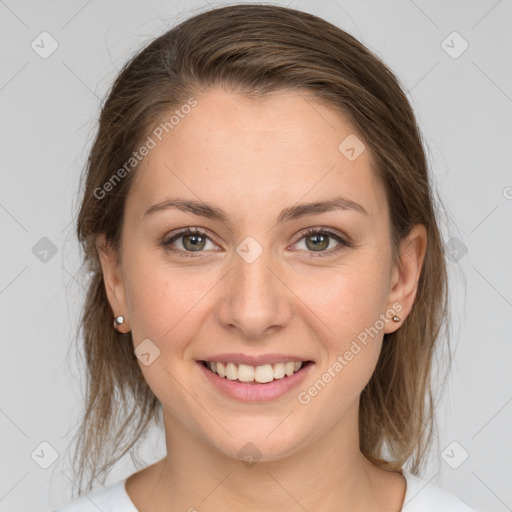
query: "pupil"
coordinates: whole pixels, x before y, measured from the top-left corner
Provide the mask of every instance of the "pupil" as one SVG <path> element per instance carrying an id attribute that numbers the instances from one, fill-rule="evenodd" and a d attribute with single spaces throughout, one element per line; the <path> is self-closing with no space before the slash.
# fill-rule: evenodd
<path id="1" fill-rule="evenodd" d="M 184 241 L 188 241 L 188 243 L 192 245 L 191 246 L 192 250 L 198 250 L 203 248 L 206 240 L 202 240 L 204 236 L 195 234 L 192 235 L 187 235 L 184 237 Z M 185 247 L 189 248 L 191 247 L 187 247 L 187 243 L 185 243 Z"/>
<path id="2" fill-rule="evenodd" d="M 308 247 L 314 250 L 327 248 L 328 244 L 328 237 L 323 235 L 313 235 L 308 239 L 312 241 L 312 247 Z"/>

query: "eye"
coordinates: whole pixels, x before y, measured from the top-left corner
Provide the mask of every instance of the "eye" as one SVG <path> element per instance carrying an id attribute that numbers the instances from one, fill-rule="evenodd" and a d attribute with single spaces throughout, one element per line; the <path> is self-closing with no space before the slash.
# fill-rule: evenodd
<path id="1" fill-rule="evenodd" d="M 305 250 L 311 252 L 310 256 L 319 256 L 321 257 L 332 254 L 339 251 L 344 247 L 352 247 L 351 243 L 338 234 L 332 231 L 328 228 L 311 228 L 304 232 L 303 232 L 299 241 L 295 245 L 304 240 L 304 244 Z M 333 240 L 338 244 L 333 246 L 332 242 Z"/>
<path id="2" fill-rule="evenodd" d="M 199 256 L 208 249 L 215 249 L 216 244 L 212 241 L 212 236 L 199 228 L 191 227 L 187 227 L 176 232 L 169 238 L 164 239 L 162 246 L 166 249 L 181 256 L 190 257 Z M 311 228 L 302 233 L 300 240 L 293 245 L 296 245 L 303 240 L 305 241 L 304 248 L 310 253 L 310 257 L 317 256 L 321 257 L 331 255 L 345 247 L 353 247 L 352 243 L 337 233 L 327 228 Z M 332 244 L 331 241 L 335 241 L 337 245 Z M 209 242 L 212 247 L 206 246 Z"/>
<path id="3" fill-rule="evenodd" d="M 166 249 L 184 256 L 195 256 L 194 252 L 201 253 L 206 248 L 208 242 L 213 245 L 210 235 L 198 228 L 192 228 L 188 227 L 174 234 L 173 236 L 164 240 L 162 244 Z M 178 247 L 174 246 L 175 242 L 181 239 L 181 242 L 178 243 Z"/>

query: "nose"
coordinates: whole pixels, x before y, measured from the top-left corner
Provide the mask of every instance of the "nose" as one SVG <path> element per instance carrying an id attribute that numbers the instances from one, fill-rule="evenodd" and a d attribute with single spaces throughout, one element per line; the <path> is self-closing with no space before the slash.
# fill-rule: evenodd
<path id="1" fill-rule="evenodd" d="M 231 330 L 234 334 L 247 339 L 262 339 L 266 336 L 285 327 L 290 321 L 292 314 L 292 302 L 293 294 L 279 273 L 279 266 L 272 258 L 268 252 L 264 250 L 254 261 L 249 262 L 235 253 L 232 263 L 233 267 L 224 281 L 216 311 L 218 321 L 226 329 Z"/>

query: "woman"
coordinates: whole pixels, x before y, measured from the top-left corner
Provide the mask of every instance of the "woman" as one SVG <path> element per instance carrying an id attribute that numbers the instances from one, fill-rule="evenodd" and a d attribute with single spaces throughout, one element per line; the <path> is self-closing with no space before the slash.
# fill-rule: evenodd
<path id="1" fill-rule="evenodd" d="M 414 114 L 395 77 L 376 56 L 346 32 L 312 15 L 278 6 L 237 5 L 211 10 L 183 22 L 151 43 L 127 64 L 117 78 L 102 111 L 98 131 L 89 159 L 77 229 L 91 278 L 82 320 L 88 375 L 86 408 L 77 451 L 78 486 L 89 472 L 87 489 L 136 443 L 153 420 L 162 419 L 168 453 L 162 460 L 62 508 L 58 512 L 98 510 L 142 512 L 244 510 L 387 511 L 472 511 L 460 499 L 418 478 L 432 435 L 431 363 L 447 313 L 447 275 L 425 156 Z"/>

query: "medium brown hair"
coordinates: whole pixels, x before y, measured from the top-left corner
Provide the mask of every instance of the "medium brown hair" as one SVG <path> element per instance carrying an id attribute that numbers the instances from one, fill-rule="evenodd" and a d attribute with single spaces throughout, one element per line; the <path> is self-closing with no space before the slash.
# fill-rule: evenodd
<path id="1" fill-rule="evenodd" d="M 125 199 L 136 174 L 136 166 L 99 198 L 97 193 L 128 160 L 164 115 L 217 86 L 248 97 L 258 97 L 274 91 L 294 91 L 306 94 L 332 107 L 347 119 L 371 152 L 374 172 L 384 184 L 389 206 L 394 263 L 399 261 L 399 245 L 415 223 L 424 224 L 428 232 L 427 246 L 414 306 L 398 331 L 385 335 L 381 352 L 374 374 L 360 396 L 360 451 L 377 466 L 399 471 L 408 460 L 410 472 L 419 473 L 431 441 L 434 423 L 431 373 L 433 357 L 447 313 L 447 284 L 446 265 L 433 202 L 433 188 L 420 133 L 413 111 L 396 77 L 372 52 L 346 32 L 324 20 L 297 10 L 271 5 L 234 5 L 206 11 L 181 23 L 153 41 L 129 61 L 119 73 L 102 108 L 97 132 L 85 170 L 85 188 L 77 222 L 77 234 L 84 251 L 84 267 L 90 273 L 81 321 L 87 374 L 84 416 L 77 437 L 74 463 L 80 490 L 84 475 L 89 474 L 87 492 L 97 477 L 105 479 L 112 465 L 132 449 L 154 420 L 158 422 L 161 405 L 143 378 L 130 335 L 121 334 L 113 328 L 113 312 L 108 302 L 96 244 L 96 235 L 103 233 L 121 261 L 120 245 Z"/>

